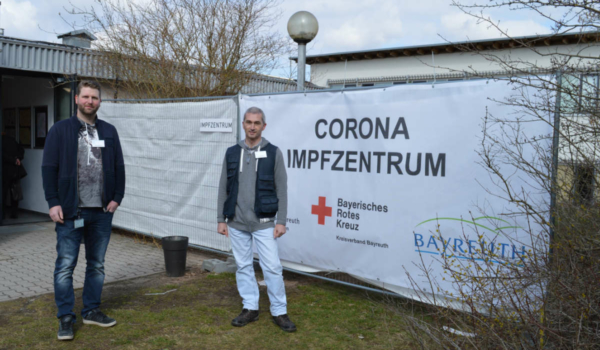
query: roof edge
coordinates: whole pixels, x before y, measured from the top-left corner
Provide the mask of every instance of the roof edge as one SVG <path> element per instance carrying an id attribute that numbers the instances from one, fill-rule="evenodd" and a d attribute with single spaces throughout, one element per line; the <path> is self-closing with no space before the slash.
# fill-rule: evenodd
<path id="1" fill-rule="evenodd" d="M 365 60 L 381 58 L 388 58 L 419 55 L 439 54 L 465 51 L 467 47 L 471 47 L 477 50 L 493 50 L 523 48 L 531 46 L 541 46 L 568 45 L 581 43 L 600 42 L 600 31 L 587 31 L 589 32 L 552 34 L 544 35 L 538 35 L 477 40 L 440 43 L 434 44 L 418 45 L 355 51 L 350 51 L 307 56 L 307 64 L 313 64 L 343 61 Z M 297 62 L 297 57 L 291 56 L 289 59 Z"/>

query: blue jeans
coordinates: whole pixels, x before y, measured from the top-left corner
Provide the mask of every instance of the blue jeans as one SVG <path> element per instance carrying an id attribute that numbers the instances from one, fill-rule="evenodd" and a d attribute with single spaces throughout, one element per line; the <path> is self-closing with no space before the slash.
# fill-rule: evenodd
<path id="1" fill-rule="evenodd" d="M 243 231 L 228 227 L 229 234 L 232 248 L 237 267 L 236 276 L 236 280 L 239 293 L 243 301 L 243 308 L 251 310 L 259 310 L 259 291 L 254 272 L 252 243 L 253 239 L 259 255 L 259 261 L 267 287 L 268 294 L 270 302 L 270 311 L 273 316 L 277 316 L 287 314 L 287 305 L 285 289 L 282 273 L 283 269 L 279 258 L 277 242 L 273 236 L 273 228 L 269 228 L 252 232 Z"/>
<path id="2" fill-rule="evenodd" d="M 87 262 L 83 293 L 83 303 L 84 307 L 81 313 L 83 317 L 89 312 L 99 307 L 101 302 L 101 295 L 105 276 L 104 267 L 104 261 L 111 234 L 113 213 L 104 212 L 102 208 L 82 208 L 80 216 L 84 219 L 84 227 L 74 229 L 75 218 L 64 219 L 64 224 L 56 223 L 57 243 L 57 256 L 54 274 L 54 281 L 55 301 L 58 309 L 57 318 L 67 315 L 75 316 L 73 310 L 75 301 L 72 275 L 77 263 L 82 237 L 85 243 L 85 254 Z"/>

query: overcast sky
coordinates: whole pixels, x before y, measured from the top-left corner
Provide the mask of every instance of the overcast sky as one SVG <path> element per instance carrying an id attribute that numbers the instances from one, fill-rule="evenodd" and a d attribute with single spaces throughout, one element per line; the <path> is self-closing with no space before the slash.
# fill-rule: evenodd
<path id="1" fill-rule="evenodd" d="M 450 4 L 452 0 L 282 0 L 280 8 L 283 13 L 277 27 L 282 34 L 287 35 L 287 21 L 292 14 L 301 10 L 309 11 L 317 17 L 319 24 L 319 32 L 314 42 L 309 45 L 308 55 L 315 54 L 426 44 L 440 43 L 446 40 L 457 41 L 499 37 L 499 33 L 483 24 L 477 24 L 475 20 Z M 3 0 L 0 9 L 0 28 L 4 28 L 6 36 L 35 40 L 59 42 L 55 35 L 73 30 L 71 26 L 61 18 L 61 14 L 68 22 L 77 21 L 75 17 L 68 15 L 66 9 L 71 8 L 70 3 L 83 7 L 93 5 L 95 0 Z M 487 13 L 494 19 L 501 21 L 501 27 L 508 29 L 510 36 L 543 34 L 550 32 L 550 23 L 530 12 L 505 9 Z M 484 4 L 489 1 L 481 0 Z"/>

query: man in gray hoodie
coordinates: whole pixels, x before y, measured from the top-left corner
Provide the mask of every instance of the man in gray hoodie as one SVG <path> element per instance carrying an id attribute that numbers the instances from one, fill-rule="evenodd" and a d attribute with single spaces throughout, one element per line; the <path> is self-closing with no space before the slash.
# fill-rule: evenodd
<path id="1" fill-rule="evenodd" d="M 270 301 L 270 311 L 274 321 L 283 331 L 292 332 L 296 330 L 296 325 L 288 318 L 285 289 L 282 273 L 282 267 L 278 254 L 277 239 L 286 233 L 287 197 L 287 178 L 282 151 L 262 137 L 262 132 L 266 127 L 266 119 L 263 111 L 255 106 L 246 111 L 242 124 L 247 138 L 227 150 L 223 165 L 218 194 L 218 232 L 229 237 L 237 266 L 236 278 L 238 290 L 243 301 L 243 310 L 232 322 L 233 326 L 241 327 L 259 319 L 259 291 L 253 267 L 253 255 L 252 244 L 253 240 L 257 249 Z"/>

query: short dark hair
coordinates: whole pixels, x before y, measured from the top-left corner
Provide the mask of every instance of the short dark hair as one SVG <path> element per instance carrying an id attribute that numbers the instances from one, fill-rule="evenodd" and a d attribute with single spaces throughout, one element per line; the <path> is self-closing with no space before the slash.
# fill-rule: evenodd
<path id="1" fill-rule="evenodd" d="M 86 87 L 98 90 L 99 92 L 99 96 L 101 96 L 101 85 L 97 82 L 89 80 L 82 80 L 78 85 L 76 91 L 76 95 L 80 95 L 82 88 Z"/>
<path id="2" fill-rule="evenodd" d="M 263 124 L 266 124 L 266 118 L 264 113 L 260 108 L 256 107 L 251 107 L 247 109 L 247 110 L 244 114 L 244 119 L 245 121 L 246 114 L 261 114 L 261 116 Z"/>

